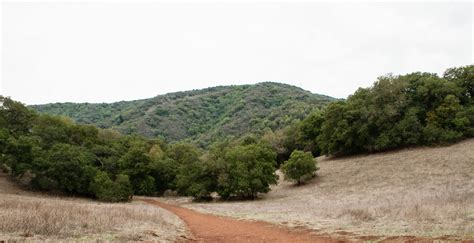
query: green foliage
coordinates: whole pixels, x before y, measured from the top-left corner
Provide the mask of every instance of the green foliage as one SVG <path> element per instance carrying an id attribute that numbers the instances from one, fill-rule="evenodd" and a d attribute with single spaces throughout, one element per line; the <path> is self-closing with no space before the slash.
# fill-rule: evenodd
<path id="1" fill-rule="evenodd" d="M 336 155 L 363 152 L 374 152 L 412 145 L 423 145 L 451 143 L 466 137 L 471 137 L 474 126 L 473 119 L 473 105 L 471 101 L 474 65 L 447 70 L 444 77 L 426 73 L 416 73 L 399 76 L 389 76 L 381 77 L 371 88 L 360 89 L 346 100 L 330 104 L 324 112 L 324 121 L 321 126 L 320 134 L 316 137 L 318 145 L 324 154 Z"/>
<path id="2" fill-rule="evenodd" d="M 200 152 L 196 146 L 186 143 L 177 143 L 170 146 L 167 151 L 168 156 L 172 159 L 177 163 L 182 165 L 185 164 L 191 164 L 199 160 Z"/>
<path id="3" fill-rule="evenodd" d="M 94 156 L 83 148 L 67 144 L 57 143 L 51 149 L 46 152 L 45 158 L 38 157 L 35 161 L 34 167 L 37 172 L 35 180 L 36 184 L 40 189 L 51 190 L 59 190 L 71 193 L 88 194 L 89 184 L 91 180 L 95 175 L 97 170 L 91 165 L 94 158 Z"/>
<path id="4" fill-rule="evenodd" d="M 32 111 L 19 102 L 14 101 L 6 97 L 0 96 L 0 127 L 5 129 L 9 131 L 13 135 L 20 135 L 28 133 L 29 129 L 36 116 L 36 112 Z"/>
<path id="5" fill-rule="evenodd" d="M 162 95 L 149 99 L 108 104 L 88 104 L 60 103 L 35 106 L 31 107 L 42 113 L 66 116 L 71 118 L 80 123 L 93 125 L 103 128 L 112 128 L 127 134 L 138 134 L 148 137 L 162 137 L 170 142 L 185 140 L 201 147 L 205 147 L 229 136 L 239 137 L 249 132 L 262 133 L 265 128 L 269 128 L 273 130 L 281 129 L 299 119 L 303 119 L 309 112 L 325 105 L 335 99 L 326 96 L 314 94 L 296 87 L 283 84 L 266 82 L 254 85 L 224 86 Z"/>
<path id="6" fill-rule="evenodd" d="M 177 191 L 181 194 L 191 196 L 198 200 L 206 200 L 211 198 L 210 194 L 216 189 L 217 183 L 216 169 L 212 165 L 212 164 L 206 161 L 195 161 L 195 162 L 181 166 L 177 175 L 176 181 L 176 185 Z"/>
<path id="7" fill-rule="evenodd" d="M 124 175 L 118 175 L 115 181 L 112 181 L 108 175 L 104 172 L 98 172 L 94 178 L 90 186 L 90 190 L 93 192 L 96 198 L 102 201 L 115 202 L 119 202 L 126 201 L 130 200 L 133 194 L 133 190 L 130 182 L 128 176 Z"/>
<path id="8" fill-rule="evenodd" d="M 299 186 L 303 182 L 315 176 L 315 172 L 319 169 L 316 164 L 317 162 L 309 152 L 305 152 L 296 150 L 291 153 L 289 160 L 284 163 L 281 168 L 286 180 L 296 181 Z"/>
<path id="9" fill-rule="evenodd" d="M 270 189 L 270 185 L 277 183 L 277 177 L 275 173 L 276 160 L 276 155 L 269 146 L 261 143 L 239 145 L 231 148 L 226 153 L 223 159 L 218 160 L 219 163 L 220 161 L 217 188 L 218 194 L 225 199 L 233 197 L 242 198 L 256 198 L 258 193 L 267 193 Z"/>
<path id="10" fill-rule="evenodd" d="M 166 146 L 160 140 L 152 140 L 136 136 L 123 136 L 114 131 L 109 130 L 103 131 L 88 125 L 78 125 L 66 118 L 46 115 L 38 115 L 21 104 L 13 101 L 8 98 L 0 97 L 4 105 L 0 108 L 0 120 L 4 125 L 0 130 L 0 164 L 5 165 L 11 175 L 15 177 L 27 174 L 32 187 L 42 190 L 58 191 L 89 196 L 94 196 L 102 200 L 119 201 L 128 199 L 133 193 L 148 195 L 159 193 L 173 186 L 176 168 L 171 168 L 173 163 L 162 148 Z M 116 178 L 113 182 L 110 178 Z"/>
<path id="11" fill-rule="evenodd" d="M 197 199 L 209 199 L 214 191 L 224 199 L 235 198 L 255 198 L 260 193 L 268 192 L 277 179 L 275 172 L 277 165 L 286 161 L 281 167 L 288 179 L 300 182 L 312 176 L 318 168 L 312 157 L 321 154 L 340 155 L 364 152 L 374 152 L 414 145 L 443 144 L 474 136 L 474 106 L 473 99 L 474 66 L 447 69 L 443 77 L 428 73 L 415 73 L 399 76 L 381 76 L 372 87 L 359 89 L 346 100 L 339 100 L 322 107 L 334 99 L 313 94 L 291 86 L 273 83 L 222 87 L 163 95 L 152 99 L 108 104 L 55 104 L 33 107 L 43 112 L 66 115 L 81 123 L 91 124 L 112 129 L 101 129 L 88 125 L 80 125 L 67 118 L 38 114 L 16 101 L 0 96 L 0 165 L 14 177 L 28 177 L 30 185 L 41 190 L 50 190 L 95 197 L 100 200 L 117 202 L 129 200 L 133 194 L 158 195 L 170 189 Z M 136 134 L 164 138 L 170 141 L 181 141 L 168 145 L 161 140 L 142 137 Z M 122 135 L 118 130 L 135 135 Z"/>

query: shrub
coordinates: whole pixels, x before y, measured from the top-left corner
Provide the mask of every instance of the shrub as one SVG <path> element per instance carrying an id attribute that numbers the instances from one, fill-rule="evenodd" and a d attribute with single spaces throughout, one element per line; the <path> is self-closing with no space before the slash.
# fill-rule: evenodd
<path id="1" fill-rule="evenodd" d="M 118 175 L 115 181 L 112 181 L 109 177 L 106 172 L 99 172 L 94 178 L 91 184 L 90 189 L 94 194 L 97 199 L 104 201 L 113 202 L 127 201 L 132 198 L 133 192 L 132 187 L 128 176 L 124 175 Z"/>
<path id="2" fill-rule="evenodd" d="M 270 185 L 277 183 L 277 177 L 275 173 L 276 155 L 269 147 L 260 143 L 256 143 L 254 144 L 242 145 L 234 147 L 227 152 L 224 159 L 220 160 L 220 169 L 218 179 L 217 191 L 222 198 L 227 199 L 231 197 L 255 199 L 257 197 L 257 193 L 265 193 L 270 191 Z"/>
<path id="3" fill-rule="evenodd" d="M 49 183 L 39 183 L 40 189 L 49 190 L 59 190 L 71 193 L 88 194 L 89 183 L 95 175 L 97 169 L 91 165 L 94 159 L 93 155 L 83 148 L 67 144 L 55 144 L 46 154 L 44 158 L 35 158 L 35 170 L 37 173 L 37 181 L 47 182 Z"/>
<path id="4" fill-rule="evenodd" d="M 296 150 L 291 153 L 289 160 L 284 163 L 281 168 L 283 173 L 285 177 L 285 180 L 296 181 L 299 186 L 302 182 L 310 179 L 315 176 L 315 172 L 319 169 L 316 164 L 317 162 L 312 156 L 310 152 L 305 152 Z"/>
<path id="5" fill-rule="evenodd" d="M 217 179 L 216 172 L 209 162 L 205 161 L 200 161 L 187 165 L 182 165 L 177 175 L 176 180 L 176 187 L 179 193 L 185 195 L 191 196 L 198 200 L 206 200 L 211 198 L 210 194 L 216 189 Z"/>

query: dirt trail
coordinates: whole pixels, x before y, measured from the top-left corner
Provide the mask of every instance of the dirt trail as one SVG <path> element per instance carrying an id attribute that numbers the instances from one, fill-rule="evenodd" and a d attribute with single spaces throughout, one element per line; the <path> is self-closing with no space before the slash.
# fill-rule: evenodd
<path id="1" fill-rule="evenodd" d="M 180 207 L 164 203 L 151 199 L 142 199 L 143 201 L 166 209 L 174 213 L 182 219 L 187 225 L 194 237 L 193 241 L 204 242 L 292 242 L 339 242 L 328 237 L 315 235 L 306 230 L 299 230 L 291 231 L 287 228 L 281 227 L 268 223 L 256 221 L 251 221 L 239 220 L 223 217 L 207 214 L 199 213 L 190 209 Z"/>

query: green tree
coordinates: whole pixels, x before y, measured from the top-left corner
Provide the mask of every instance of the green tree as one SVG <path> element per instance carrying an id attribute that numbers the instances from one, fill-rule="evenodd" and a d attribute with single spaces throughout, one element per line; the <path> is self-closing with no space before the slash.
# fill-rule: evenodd
<path id="1" fill-rule="evenodd" d="M 457 86 L 462 88 L 461 96 L 459 97 L 462 104 L 472 104 L 474 95 L 474 65 L 470 65 L 468 66 L 460 67 L 447 69 L 444 74 L 443 77 L 447 80 L 455 83 Z"/>
<path id="2" fill-rule="evenodd" d="M 89 192 L 89 184 L 96 173 L 97 169 L 91 165 L 94 160 L 94 155 L 86 150 L 84 148 L 72 145 L 59 143 L 54 145 L 46 154 L 45 157 L 36 159 L 35 162 L 36 179 L 35 177 L 36 184 L 40 189 L 49 190 L 59 190 L 71 193 L 88 194 Z"/>
<path id="3" fill-rule="evenodd" d="M 35 112 L 29 109 L 21 103 L 0 95 L 0 127 L 8 130 L 11 134 L 16 136 L 29 133 L 29 131 L 35 121 L 36 116 L 37 116 Z"/>
<path id="4" fill-rule="evenodd" d="M 185 143 L 175 143 L 177 144 L 172 144 L 168 149 L 167 151 L 167 155 L 177 163 L 180 164 L 191 164 L 199 160 L 200 152 L 197 147 L 193 145 Z"/>
<path id="5" fill-rule="evenodd" d="M 94 194 L 97 199 L 104 201 L 113 202 L 117 202 L 126 201 L 130 200 L 133 194 L 133 190 L 130 182 L 128 176 L 124 175 L 118 175 L 115 181 L 111 180 L 107 173 L 101 171 L 96 174 L 90 186 L 90 189 Z"/>
<path id="6" fill-rule="evenodd" d="M 217 176 L 216 171 L 211 162 L 207 161 L 198 161 L 191 164 L 184 165 L 180 167 L 179 171 L 176 178 L 176 188 L 180 194 L 194 197 L 194 199 L 199 200 L 206 200 L 211 198 L 211 193 L 216 190 L 217 184 Z"/>
<path id="7" fill-rule="evenodd" d="M 283 173 L 285 177 L 285 180 L 296 181 L 299 186 L 303 181 L 305 181 L 315 176 L 315 172 L 320 169 L 316 166 L 317 162 L 309 152 L 305 152 L 297 150 L 292 152 L 289 160 L 284 163 L 281 168 Z"/>
<path id="8" fill-rule="evenodd" d="M 258 193 L 267 193 L 270 189 L 270 185 L 277 183 L 277 177 L 275 173 L 276 155 L 269 146 L 259 143 L 242 145 L 231 148 L 226 154 L 224 159 L 220 161 L 220 171 L 218 177 L 217 191 L 222 198 L 226 199 L 231 197 L 248 198 L 256 198 Z"/>
<path id="9" fill-rule="evenodd" d="M 151 159 L 148 155 L 148 149 L 141 146 L 135 145 L 130 148 L 127 153 L 122 156 L 118 162 L 119 163 L 119 167 L 124 174 L 128 175 L 130 179 L 135 193 L 139 195 L 152 195 L 156 191 L 154 178 L 150 174 L 150 167 L 152 163 Z"/>

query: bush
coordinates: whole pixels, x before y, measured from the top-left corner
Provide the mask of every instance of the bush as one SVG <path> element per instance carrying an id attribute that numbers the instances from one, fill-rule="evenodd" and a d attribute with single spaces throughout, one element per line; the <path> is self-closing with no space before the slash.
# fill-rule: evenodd
<path id="1" fill-rule="evenodd" d="M 35 168 L 37 181 L 48 182 L 38 184 L 42 190 L 59 190 L 71 193 L 88 194 L 89 184 L 96 173 L 96 168 L 92 166 L 92 162 L 94 159 L 94 155 L 81 147 L 79 147 L 67 144 L 55 144 L 46 154 L 44 158 L 35 158 Z"/>
<path id="2" fill-rule="evenodd" d="M 211 198 L 211 193 L 216 190 L 217 178 L 215 169 L 211 166 L 209 162 L 199 161 L 188 165 L 184 165 L 180 168 L 176 178 L 176 187 L 179 193 L 185 195 L 194 197 L 194 199 L 199 200 L 207 200 Z"/>
<path id="3" fill-rule="evenodd" d="M 277 183 L 277 176 L 275 173 L 276 155 L 269 146 L 258 143 L 253 144 L 242 145 L 234 147 L 227 152 L 224 159 L 219 161 L 220 163 L 220 169 L 218 177 L 217 191 L 222 198 L 227 199 L 232 197 L 253 199 L 257 197 L 257 193 L 265 193 L 270 191 L 270 185 Z"/>
<path id="4" fill-rule="evenodd" d="M 317 166 L 317 161 L 313 157 L 310 152 L 305 152 L 296 150 L 291 153 L 289 161 L 285 161 L 281 168 L 282 171 L 285 177 L 285 180 L 296 181 L 299 186 L 303 181 L 305 181 L 315 176 L 315 172 L 320 169 Z"/>
<path id="5" fill-rule="evenodd" d="M 102 201 L 115 202 L 127 201 L 131 199 L 133 192 L 131 184 L 128 176 L 124 175 L 118 175 L 115 181 L 112 181 L 109 177 L 106 172 L 99 172 L 94 178 L 91 184 L 90 189 L 94 194 L 96 198 Z"/>

